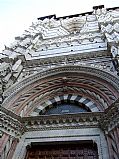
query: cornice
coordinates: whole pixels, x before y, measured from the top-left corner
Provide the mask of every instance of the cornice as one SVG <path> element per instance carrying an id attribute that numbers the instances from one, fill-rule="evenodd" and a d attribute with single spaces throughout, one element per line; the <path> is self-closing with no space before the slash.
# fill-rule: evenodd
<path id="1" fill-rule="evenodd" d="M 0 130 L 12 136 L 17 137 L 19 138 L 22 134 L 24 131 L 24 127 L 21 122 L 20 117 L 9 111 L 2 107 L 0 107 Z"/>
<path id="2" fill-rule="evenodd" d="M 43 130 L 60 129 L 79 128 L 95 127 L 99 127 L 99 121 L 103 113 L 99 112 L 101 113 L 90 113 L 90 116 L 89 113 L 72 114 L 58 115 L 43 116 L 33 117 L 26 117 L 22 118 L 22 122 L 25 124 L 27 131 L 32 131 Z"/>
<path id="3" fill-rule="evenodd" d="M 29 66 L 39 66 L 39 65 L 43 67 L 47 65 L 46 64 L 50 67 L 51 66 L 53 67 L 55 63 L 56 67 L 58 66 L 56 65 L 62 65 L 64 62 L 64 65 L 67 65 L 69 62 L 73 64 L 74 62 L 76 65 L 76 61 L 81 62 L 81 60 L 86 60 L 86 59 L 88 60 L 92 58 L 94 59 L 97 58 L 101 58 L 101 57 L 105 58 L 109 57 L 110 59 L 111 53 L 103 50 L 104 51 L 95 51 L 88 53 L 90 52 L 86 53 L 85 52 L 81 53 L 77 53 L 77 55 L 75 52 L 75 55 L 71 53 L 69 55 L 65 55 L 54 57 L 40 58 L 40 59 L 24 60 L 23 62 L 24 68 L 27 68 Z"/>
<path id="4" fill-rule="evenodd" d="M 1 108 L 0 114 L 1 118 L 0 123 L 0 128 L 2 131 L 7 133 L 18 138 L 24 133 L 30 131 L 37 131 L 52 130 L 57 129 L 55 130 L 62 129 L 72 129 L 91 128 L 89 127 L 96 128 L 101 128 L 106 134 L 114 128 L 119 126 L 119 100 L 118 100 L 113 104 L 112 104 L 111 108 L 106 109 L 105 112 L 93 112 L 74 114 L 54 115 L 45 115 L 33 117 L 19 117 L 16 115 L 11 116 L 13 113 L 7 110 L 4 109 L 6 108 Z"/>

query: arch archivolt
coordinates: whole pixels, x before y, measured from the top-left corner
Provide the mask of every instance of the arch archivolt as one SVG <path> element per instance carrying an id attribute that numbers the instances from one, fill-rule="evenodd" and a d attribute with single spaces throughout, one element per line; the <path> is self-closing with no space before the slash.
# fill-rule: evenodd
<path id="1" fill-rule="evenodd" d="M 3 104 L 4 107 L 11 110 L 17 114 L 23 116 L 28 116 L 33 113 L 32 112 L 39 107 L 41 107 L 42 108 L 38 110 L 45 110 L 46 106 L 50 106 L 47 104 L 42 104 L 46 101 L 50 101 L 50 99 L 55 99 L 55 100 L 60 96 L 68 95 L 72 95 L 71 99 L 77 97 L 78 95 L 85 99 L 85 100 L 89 99 L 92 103 L 95 103 L 96 107 L 90 111 L 103 111 L 111 105 L 117 99 L 119 94 L 118 89 L 119 91 L 119 85 L 113 84 L 113 82 L 114 78 L 115 78 L 116 82 L 118 80 L 114 77 L 108 73 L 101 71 L 97 69 L 96 73 L 96 69 L 77 66 L 68 66 L 64 67 L 60 67 L 56 69 L 55 68 L 48 70 L 47 71 L 47 77 L 46 74 L 42 72 L 42 77 L 38 74 L 33 76 L 35 77 L 31 77 L 27 78 L 26 81 L 22 81 L 8 90 L 9 91 L 4 93 L 8 96 Z M 38 79 L 34 81 L 34 78 Z M 11 94 L 9 96 L 9 94 L 11 90 Z M 20 90 L 20 85 L 22 85 Z M 104 76 L 100 76 L 103 75 L 104 73 Z M 29 78 L 29 83 L 28 81 Z M 16 85 L 16 90 L 15 88 Z"/>
<path id="2" fill-rule="evenodd" d="M 23 114 L 28 116 L 30 112 L 34 110 L 38 105 L 42 105 L 43 101 L 48 101 L 50 97 L 51 98 L 53 98 L 57 95 L 55 94 L 59 94 L 59 96 L 61 96 L 67 93 L 70 94 L 74 94 L 79 95 L 86 99 L 88 98 L 94 103 L 96 103 L 97 109 L 97 110 L 102 111 L 106 108 L 108 104 L 107 103 L 100 95 L 93 91 L 87 88 L 87 89 L 74 86 L 67 86 L 59 85 L 58 87 L 53 86 L 48 89 L 48 87 L 46 92 L 44 91 L 42 92 L 40 88 L 40 91 L 33 91 L 32 89 L 32 93 L 30 92 L 26 93 L 23 97 L 24 98 L 20 97 L 14 104 L 14 107 L 12 104 L 11 109 L 13 108 L 15 112 L 16 113 L 18 114 L 23 113 Z M 24 114 L 23 112 L 24 110 Z"/>
<path id="3" fill-rule="evenodd" d="M 30 115 L 32 116 L 36 116 L 45 112 L 47 108 L 48 109 L 49 109 L 55 105 L 62 104 L 60 103 L 65 102 L 67 103 L 69 101 L 71 103 L 78 103 L 80 106 L 80 104 L 84 104 L 86 108 L 87 107 L 91 112 L 98 112 L 99 110 L 97 106 L 94 102 L 87 98 L 83 97 L 79 95 L 65 94 L 63 95 L 57 96 L 46 101 L 42 103 L 36 108 L 34 110 Z"/>

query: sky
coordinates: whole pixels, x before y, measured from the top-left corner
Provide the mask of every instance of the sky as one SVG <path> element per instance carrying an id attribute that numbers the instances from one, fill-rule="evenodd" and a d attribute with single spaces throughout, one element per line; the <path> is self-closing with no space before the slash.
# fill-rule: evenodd
<path id="1" fill-rule="evenodd" d="M 38 17 L 47 16 L 47 15 L 56 14 L 57 17 L 69 15 L 82 13 L 91 11 L 93 10 L 93 6 L 102 5 L 103 5 L 107 8 L 115 7 L 119 7 L 119 0 L 0 0 L 0 51 L 1 53 L 4 48 L 4 45 L 8 46 L 11 44 L 10 43 L 14 42 L 14 38 L 17 36 L 20 36 L 24 31 L 25 29 L 26 31 L 33 21 L 36 21 Z"/>

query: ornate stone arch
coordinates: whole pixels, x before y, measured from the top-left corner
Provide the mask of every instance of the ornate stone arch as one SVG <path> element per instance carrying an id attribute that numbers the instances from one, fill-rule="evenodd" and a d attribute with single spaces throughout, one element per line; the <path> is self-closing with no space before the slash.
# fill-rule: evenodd
<path id="1" fill-rule="evenodd" d="M 23 116 L 29 116 L 34 109 L 38 107 L 38 103 L 40 106 L 44 101 L 48 101 L 49 99 L 53 98 L 57 95 L 58 96 L 66 94 L 74 94 L 79 95 L 86 99 L 88 99 L 96 104 L 97 108 L 97 110 L 104 111 L 104 109 L 108 108 L 118 97 L 119 93 L 119 81 L 118 77 L 115 77 L 111 74 L 102 70 L 96 68 L 83 66 L 79 66 L 69 65 L 70 66 L 55 67 L 57 68 L 48 69 L 46 70 L 31 76 L 15 84 L 8 90 L 4 93 L 4 97 L 6 97 L 6 98 L 2 106 L 7 108 L 11 110 L 17 114 Z"/>
<path id="2" fill-rule="evenodd" d="M 46 101 L 41 104 L 41 105 L 34 109 L 34 112 L 32 112 L 31 116 L 34 115 L 32 116 L 36 116 L 45 112 L 46 110 L 47 108 L 47 110 L 51 108 L 55 105 L 58 105 L 62 103 L 62 102 L 66 102 L 66 104 L 68 100 L 70 103 L 76 103 L 80 105 L 80 104 L 84 104 L 82 105 L 86 107 L 84 108 L 88 108 L 86 109 L 89 110 L 92 112 L 98 112 L 99 110 L 97 106 L 94 102 L 87 98 L 77 95 L 67 94 L 65 94 L 61 96 L 57 96 Z"/>

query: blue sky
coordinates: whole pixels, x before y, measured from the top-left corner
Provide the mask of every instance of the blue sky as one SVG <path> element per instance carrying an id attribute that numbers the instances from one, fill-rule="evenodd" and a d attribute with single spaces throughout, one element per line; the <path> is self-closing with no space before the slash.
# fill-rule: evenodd
<path id="1" fill-rule="evenodd" d="M 36 20 L 39 17 L 48 15 L 52 14 L 56 14 L 58 16 L 63 16 L 68 15 L 81 13 L 85 12 L 92 11 L 92 7 L 98 5 L 104 4 L 106 8 L 115 7 L 119 6 L 119 0 L 0 0 L 0 52 L 4 49 L 4 45 L 8 45 L 7 46 L 14 41 L 14 37 L 17 36 L 21 35 L 23 32 L 25 30 L 31 25 L 32 21 Z"/>

